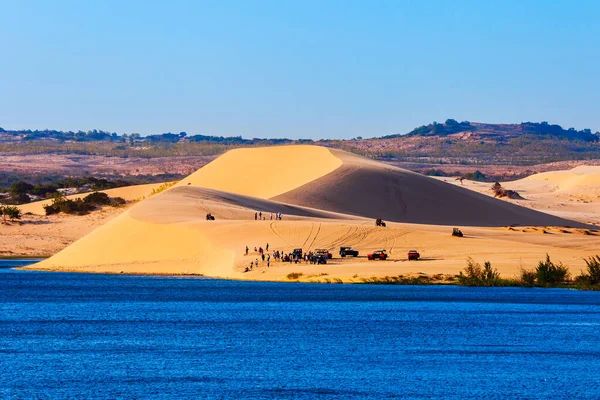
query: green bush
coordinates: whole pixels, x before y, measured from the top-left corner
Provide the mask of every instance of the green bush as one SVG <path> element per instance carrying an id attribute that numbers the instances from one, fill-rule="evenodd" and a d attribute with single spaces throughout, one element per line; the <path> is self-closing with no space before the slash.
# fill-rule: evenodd
<path id="1" fill-rule="evenodd" d="M 66 214 L 74 214 L 83 215 L 95 209 L 95 205 L 78 198 L 74 200 L 68 199 L 64 196 L 60 194 L 55 196 L 51 205 L 44 205 L 46 215 L 50 215 L 55 214 L 62 212 Z"/>
<path id="2" fill-rule="evenodd" d="M 126 204 L 126 200 L 124 198 L 120 197 L 113 197 L 111 201 L 111 206 L 116 207 L 122 206 Z"/>
<path id="3" fill-rule="evenodd" d="M 503 284 L 500 278 L 498 271 L 492 267 L 490 261 L 485 261 L 483 267 L 478 263 L 469 257 L 467 260 L 467 265 L 458 277 L 459 284 L 471 286 L 499 286 Z"/>
<path id="4" fill-rule="evenodd" d="M 536 274 L 537 284 L 545 286 L 550 286 L 562 283 L 570 279 L 568 268 L 561 263 L 556 264 L 551 261 L 549 256 L 547 253 L 545 261 L 540 261 L 536 269 Z"/>
<path id="5" fill-rule="evenodd" d="M 21 217 L 21 211 L 18 207 L 12 206 L 0 206 L 0 215 L 2 218 L 2 220 L 5 224 L 7 219 L 13 220 L 22 218 Z"/>
<path id="6" fill-rule="evenodd" d="M 586 272 L 582 272 L 576 279 L 578 284 L 591 285 L 595 286 L 600 284 L 600 254 L 595 256 L 591 256 L 589 259 L 585 259 L 587 270 Z"/>
<path id="7" fill-rule="evenodd" d="M 83 201 L 88 204 L 99 205 L 107 205 L 111 203 L 111 199 L 110 198 L 106 193 L 100 192 L 94 192 L 90 194 L 83 198 Z"/>
<path id="8" fill-rule="evenodd" d="M 106 205 L 119 206 L 127 203 L 124 199 L 119 197 L 111 199 L 106 193 L 97 192 L 93 192 L 82 199 L 78 198 L 74 200 L 68 199 L 64 196 L 58 193 L 54 198 L 52 204 L 48 205 L 44 205 L 46 215 L 50 215 L 60 213 L 84 215 L 96 209 L 96 206 Z"/>
<path id="9" fill-rule="evenodd" d="M 529 287 L 533 287 L 535 284 L 537 273 L 535 270 L 530 270 L 522 269 L 521 272 L 520 282 L 522 286 Z"/>

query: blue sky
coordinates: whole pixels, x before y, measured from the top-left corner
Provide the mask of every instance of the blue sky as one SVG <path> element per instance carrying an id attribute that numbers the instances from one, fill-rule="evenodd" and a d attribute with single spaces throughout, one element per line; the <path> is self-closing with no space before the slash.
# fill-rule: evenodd
<path id="1" fill-rule="evenodd" d="M 189 132 L 213 135 L 254 137 L 335 138 L 367 137 L 406 132 L 419 125 L 448 119 L 504 123 L 544 120 L 567 127 L 600 129 L 600 1 L 332 1 L 193 1 L 96 1 L 90 0 L 22 1 L 0 0 L 0 126 L 6 129 L 100 129 L 125 133 Z"/>

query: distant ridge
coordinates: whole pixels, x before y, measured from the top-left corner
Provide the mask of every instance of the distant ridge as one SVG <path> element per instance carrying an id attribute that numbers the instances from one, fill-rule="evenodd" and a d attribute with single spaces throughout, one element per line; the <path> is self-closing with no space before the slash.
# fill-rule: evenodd
<path id="1" fill-rule="evenodd" d="M 532 122 L 524 122 L 520 124 L 498 124 L 472 123 L 468 121 L 457 122 L 455 119 L 447 119 L 445 123 L 441 124 L 434 122 L 428 125 L 424 125 L 414 129 L 406 135 L 398 134 L 384 136 L 380 139 L 387 139 L 398 138 L 404 136 L 408 137 L 415 136 L 446 136 L 463 132 L 473 132 L 485 135 L 501 135 L 507 137 L 515 137 L 528 134 L 542 136 L 558 138 L 575 141 L 596 142 L 600 140 L 600 132 L 592 133 L 590 129 L 576 130 L 575 128 L 563 129 L 560 125 L 550 124 L 547 122 L 536 123 Z"/>

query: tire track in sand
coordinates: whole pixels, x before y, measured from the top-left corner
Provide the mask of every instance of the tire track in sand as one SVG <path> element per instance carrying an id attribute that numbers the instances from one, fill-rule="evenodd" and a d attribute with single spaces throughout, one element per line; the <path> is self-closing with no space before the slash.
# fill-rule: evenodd
<path id="1" fill-rule="evenodd" d="M 314 243 L 319 235 L 321 228 L 321 223 L 319 223 L 318 228 L 314 237 L 311 243 L 308 248 L 309 249 L 311 249 Z"/>
<path id="2" fill-rule="evenodd" d="M 275 235 L 285 242 L 288 246 L 292 247 L 290 243 L 279 233 L 277 231 L 275 228 L 276 221 L 270 223 L 270 228 Z"/>

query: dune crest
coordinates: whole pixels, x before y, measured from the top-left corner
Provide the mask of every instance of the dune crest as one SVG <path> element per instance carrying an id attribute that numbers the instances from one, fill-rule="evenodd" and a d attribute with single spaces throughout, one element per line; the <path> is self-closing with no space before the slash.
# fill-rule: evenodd
<path id="1" fill-rule="evenodd" d="M 330 173 L 342 165 L 342 160 L 338 159 L 328 148 L 306 145 L 284 146 L 257 148 L 244 148 L 231 150 L 221 156 L 181 181 L 178 185 L 183 186 L 190 185 L 266 199 L 282 194 Z"/>

